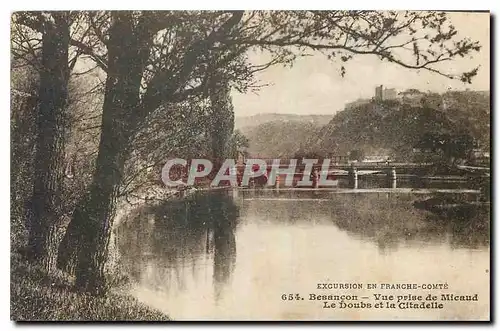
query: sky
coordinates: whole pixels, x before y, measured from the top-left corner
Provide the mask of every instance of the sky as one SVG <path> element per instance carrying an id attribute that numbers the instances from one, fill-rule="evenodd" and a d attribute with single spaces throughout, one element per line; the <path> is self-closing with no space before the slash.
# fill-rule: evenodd
<path id="1" fill-rule="evenodd" d="M 479 41 L 482 47 L 480 51 L 475 53 L 473 58 L 465 57 L 449 63 L 444 70 L 466 72 L 480 64 L 478 75 L 473 79 L 472 84 L 465 84 L 459 81 L 449 79 L 430 72 L 407 69 L 397 65 L 380 61 L 377 57 L 364 55 L 355 57 L 345 65 L 347 73 L 342 78 L 339 72 L 339 63 L 333 63 L 321 54 L 298 59 L 292 68 L 272 67 L 256 76 L 259 81 L 271 85 L 262 88 L 257 92 L 242 94 L 234 91 L 232 96 L 236 116 L 247 116 L 263 113 L 322 114 L 333 114 L 343 109 L 345 104 L 360 98 L 371 98 L 374 94 L 375 87 L 380 85 L 400 91 L 412 88 L 427 91 L 444 92 L 449 89 L 462 90 L 468 88 L 472 90 L 490 90 L 490 24 L 489 13 L 447 13 L 458 32 L 458 37 L 467 37 Z M 252 54 L 250 58 L 258 63 L 260 55 Z"/>

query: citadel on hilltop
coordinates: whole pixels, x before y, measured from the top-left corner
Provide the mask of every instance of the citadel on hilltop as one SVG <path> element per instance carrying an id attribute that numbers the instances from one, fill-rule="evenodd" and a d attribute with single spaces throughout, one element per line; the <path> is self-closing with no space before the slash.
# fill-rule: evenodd
<path id="1" fill-rule="evenodd" d="M 384 101 L 395 100 L 407 105 L 414 106 L 414 107 L 422 105 L 422 100 L 426 97 L 433 100 L 439 108 L 447 108 L 452 98 L 450 98 L 453 94 L 460 93 L 462 94 L 467 93 L 474 93 L 484 95 L 489 95 L 489 91 L 472 91 L 468 89 L 460 91 L 458 90 L 446 92 L 442 94 L 429 92 L 425 92 L 415 89 L 408 89 L 399 93 L 395 88 L 385 88 L 381 85 L 375 87 L 375 92 L 373 98 L 361 98 L 346 104 L 345 109 L 352 109 L 364 104 L 367 104 L 371 102 L 380 102 Z"/>
<path id="2" fill-rule="evenodd" d="M 392 100 L 397 98 L 397 92 L 395 88 L 389 88 L 391 89 L 385 88 L 384 90 L 383 85 L 382 85 L 375 87 L 375 100 L 378 101 L 388 100 Z"/>
<path id="3" fill-rule="evenodd" d="M 390 100 L 398 100 L 406 103 L 415 104 L 419 104 L 422 98 L 426 93 L 420 91 L 415 89 L 409 89 L 405 91 L 398 93 L 395 88 L 385 88 L 381 85 L 375 87 L 374 97 L 370 98 L 361 98 L 352 102 L 346 104 L 345 109 L 351 109 L 361 105 L 369 103 L 373 101 L 380 102 Z"/>

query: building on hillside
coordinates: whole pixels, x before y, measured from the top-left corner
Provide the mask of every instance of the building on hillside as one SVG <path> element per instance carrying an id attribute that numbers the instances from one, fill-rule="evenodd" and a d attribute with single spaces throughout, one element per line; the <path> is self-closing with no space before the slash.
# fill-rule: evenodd
<path id="1" fill-rule="evenodd" d="M 416 89 L 408 89 L 399 93 L 398 94 L 398 98 L 405 104 L 409 104 L 413 106 L 419 106 L 426 93 L 420 91 Z"/>
<path id="2" fill-rule="evenodd" d="M 392 88 L 388 89 L 384 89 L 383 96 L 384 100 L 392 100 L 397 99 L 397 92 L 395 88 Z"/>
<path id="3" fill-rule="evenodd" d="M 392 88 L 389 89 L 387 88 L 384 89 L 383 85 L 380 85 L 375 88 L 375 99 L 376 101 L 393 100 L 398 98 L 398 95 L 396 89 Z"/>
<path id="4" fill-rule="evenodd" d="M 383 100 L 383 85 L 382 85 L 375 87 L 375 100 L 379 101 Z"/>
<path id="5" fill-rule="evenodd" d="M 450 108 L 459 107 L 458 103 L 468 99 L 475 100 L 479 97 L 490 97 L 490 91 L 458 90 L 451 90 L 444 93 L 433 92 L 429 91 L 425 92 L 411 88 L 398 93 L 395 88 L 386 88 L 382 85 L 375 86 L 375 94 L 373 98 L 369 99 L 361 98 L 346 104 L 345 109 L 352 109 L 373 102 L 373 101 L 378 102 L 390 100 L 397 100 L 404 107 L 421 107 L 445 110 Z"/>
<path id="6" fill-rule="evenodd" d="M 398 99 L 398 94 L 396 88 L 386 88 L 384 89 L 383 85 L 380 85 L 375 88 L 375 93 L 374 97 L 370 98 L 360 98 L 354 101 L 345 104 L 345 109 L 353 109 L 358 107 L 364 105 L 368 104 L 373 101 L 395 100 Z"/>

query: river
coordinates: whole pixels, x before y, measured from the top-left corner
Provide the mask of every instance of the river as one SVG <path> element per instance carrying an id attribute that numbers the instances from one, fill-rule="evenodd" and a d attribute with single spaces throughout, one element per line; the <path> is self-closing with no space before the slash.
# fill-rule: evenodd
<path id="1" fill-rule="evenodd" d="M 117 230 L 121 265 L 132 281 L 131 293 L 141 301 L 168 314 L 176 320 L 401 320 L 423 319 L 428 320 L 489 319 L 489 281 L 490 277 L 489 210 L 461 216 L 444 217 L 414 207 L 414 201 L 429 198 L 432 194 L 403 189 L 362 191 L 368 186 L 376 189 L 376 184 L 365 184 L 358 190 L 241 190 L 200 193 L 183 200 L 169 202 L 159 206 L 138 208 Z M 345 294 L 369 297 L 366 301 L 374 304 L 373 293 L 405 294 L 409 291 L 381 290 L 380 283 L 447 284 L 449 290 L 432 293 L 478 294 L 478 302 L 445 302 L 445 309 L 338 309 L 325 309 L 322 301 L 310 301 L 310 294 Z M 317 290 L 318 283 L 360 283 L 364 288 L 353 290 Z M 428 188 L 465 188 L 463 183 L 426 183 Z M 282 300 L 282 294 L 300 294 L 305 300 Z M 367 283 L 379 283 L 377 291 L 367 290 Z M 419 289 L 411 292 L 426 296 L 430 291 Z M 400 187 L 411 188 L 414 183 L 401 181 Z"/>

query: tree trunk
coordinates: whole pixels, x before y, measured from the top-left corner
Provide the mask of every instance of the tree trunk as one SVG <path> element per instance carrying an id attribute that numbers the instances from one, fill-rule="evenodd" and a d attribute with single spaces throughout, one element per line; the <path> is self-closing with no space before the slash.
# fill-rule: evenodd
<path id="1" fill-rule="evenodd" d="M 37 129 L 38 133 L 34 166 L 34 184 L 31 202 L 31 215 L 28 244 L 31 257 L 43 266 L 44 270 L 51 271 L 55 266 L 57 251 L 57 227 L 61 218 L 60 195 L 64 169 L 64 152 L 65 124 L 67 101 L 67 92 L 69 76 L 68 59 L 69 35 L 69 25 L 64 12 L 52 15 L 53 21 L 47 20 L 44 25 L 44 30 L 42 38 L 42 67 L 40 75 L 39 99 L 37 117 Z"/>
<path id="2" fill-rule="evenodd" d="M 228 148 L 228 143 L 233 132 L 234 122 L 234 114 L 232 102 L 230 95 L 230 89 L 227 83 L 217 76 L 216 75 L 212 81 L 210 95 L 211 110 L 210 123 L 211 151 L 211 157 L 214 166 L 209 178 L 213 179 L 222 165 L 229 153 Z"/>
<path id="3" fill-rule="evenodd" d="M 108 46 L 108 72 L 102 118 L 102 129 L 96 166 L 89 192 L 82 199 L 75 210 L 68 230 L 60 247 L 61 256 L 58 267 L 67 268 L 72 256 L 76 258 L 76 285 L 79 290 L 96 294 L 105 294 L 106 288 L 105 268 L 108 257 L 108 248 L 115 211 L 118 190 L 122 180 L 125 160 L 128 154 L 128 145 L 134 124 L 134 116 L 139 104 L 140 83 L 142 76 L 143 64 L 148 55 L 141 46 L 142 41 L 134 32 L 130 13 L 115 13 L 114 21 L 110 31 Z"/>

